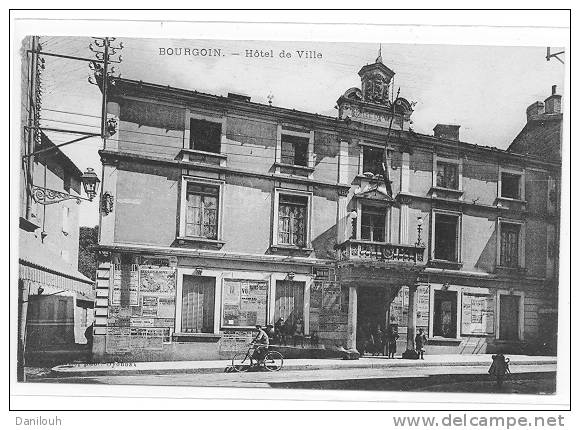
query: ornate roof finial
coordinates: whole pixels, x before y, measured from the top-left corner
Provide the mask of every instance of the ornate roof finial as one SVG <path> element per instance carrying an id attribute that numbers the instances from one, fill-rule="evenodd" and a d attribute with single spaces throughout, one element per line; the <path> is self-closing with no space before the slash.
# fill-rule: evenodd
<path id="1" fill-rule="evenodd" d="M 377 57 L 375 62 L 378 63 L 383 63 L 382 56 L 382 44 L 380 44 L 379 49 L 379 53 L 378 57 Z"/>

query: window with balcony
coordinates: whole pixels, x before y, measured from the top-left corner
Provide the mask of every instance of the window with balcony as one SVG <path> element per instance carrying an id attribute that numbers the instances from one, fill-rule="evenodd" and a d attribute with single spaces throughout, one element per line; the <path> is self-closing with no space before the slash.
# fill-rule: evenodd
<path id="1" fill-rule="evenodd" d="M 505 198 L 516 199 L 522 199 L 521 186 L 522 176 L 519 174 L 505 172 L 501 172 L 501 197 Z"/>
<path id="2" fill-rule="evenodd" d="M 516 268 L 520 267 L 520 232 L 521 226 L 518 224 L 502 222 L 500 225 L 500 267 Z"/>
<path id="3" fill-rule="evenodd" d="M 440 213 L 435 213 L 434 226 L 434 259 L 452 262 L 459 262 L 459 248 L 460 220 L 459 215 Z"/>
<path id="4" fill-rule="evenodd" d="M 190 118 L 189 149 L 190 149 L 219 154 L 221 150 L 221 144 L 222 124 L 220 123 L 203 120 L 202 119 Z"/>
<path id="5" fill-rule="evenodd" d="M 386 208 L 383 208 L 363 205 L 361 209 L 361 239 L 364 240 L 378 242 L 385 242 L 385 230 Z"/>
<path id="6" fill-rule="evenodd" d="M 308 152 L 310 140 L 308 137 L 297 136 L 293 135 L 282 134 L 281 139 L 281 163 L 291 165 L 308 167 Z"/>
<path id="7" fill-rule="evenodd" d="M 370 146 L 363 146 L 362 153 L 362 174 L 365 175 L 370 174 L 375 175 L 383 175 L 383 168 L 382 166 L 384 149 Z"/>
<path id="8" fill-rule="evenodd" d="M 216 240 L 218 239 L 218 223 L 219 199 L 220 187 L 217 186 L 187 182 L 186 201 L 185 228 L 185 237 L 202 238 Z"/>
<path id="9" fill-rule="evenodd" d="M 454 163 L 444 162 L 438 161 L 437 164 L 436 182 L 436 186 L 442 188 L 457 190 L 459 189 L 459 173 L 458 164 Z"/>
<path id="10" fill-rule="evenodd" d="M 282 245 L 287 245 L 301 247 L 305 247 L 307 243 L 307 229 L 308 217 L 307 213 L 308 205 L 308 197 L 304 196 L 280 194 L 278 202 L 278 227 L 277 244 Z"/>

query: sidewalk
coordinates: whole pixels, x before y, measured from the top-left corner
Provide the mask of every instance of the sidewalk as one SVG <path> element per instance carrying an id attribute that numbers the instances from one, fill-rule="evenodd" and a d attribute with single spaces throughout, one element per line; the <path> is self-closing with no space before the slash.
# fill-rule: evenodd
<path id="1" fill-rule="evenodd" d="M 114 363 L 76 364 L 62 365 L 51 368 L 53 376 L 69 377 L 111 376 L 130 375 L 142 375 L 146 374 L 159 375 L 187 373 L 188 374 L 197 373 L 201 374 L 218 373 L 223 373 L 232 365 L 230 360 L 216 360 L 214 361 L 189 361 Z M 283 370 L 324 370 L 347 369 L 387 369 L 397 367 L 407 368 L 412 367 L 422 368 L 436 366 L 491 366 L 491 354 L 478 354 L 476 355 L 437 355 L 427 356 L 424 360 L 388 359 L 384 357 L 364 357 L 358 360 L 324 359 L 288 359 L 284 361 Z M 557 364 L 557 357 L 543 356 L 509 355 L 511 367 L 529 365 Z"/>

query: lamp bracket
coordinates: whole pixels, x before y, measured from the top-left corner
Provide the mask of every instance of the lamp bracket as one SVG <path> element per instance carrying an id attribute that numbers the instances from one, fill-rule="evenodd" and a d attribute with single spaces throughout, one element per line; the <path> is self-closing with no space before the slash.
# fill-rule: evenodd
<path id="1" fill-rule="evenodd" d="M 88 201 L 92 201 L 92 199 L 85 198 L 80 196 L 72 195 L 68 193 L 50 189 L 33 185 L 32 188 L 32 196 L 35 201 L 36 202 L 43 205 L 48 205 L 57 203 L 68 200 L 75 200 L 77 204 L 81 204 L 81 200 Z"/>

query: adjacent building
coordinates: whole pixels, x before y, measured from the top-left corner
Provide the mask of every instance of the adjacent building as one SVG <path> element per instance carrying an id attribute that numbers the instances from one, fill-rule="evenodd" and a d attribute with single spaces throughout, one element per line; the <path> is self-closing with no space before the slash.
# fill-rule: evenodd
<path id="1" fill-rule="evenodd" d="M 112 132 L 100 154 L 104 166 L 95 313 L 94 355 L 100 360 L 182 360 L 228 358 L 250 338 L 254 324 L 274 324 L 282 318 L 289 329 L 304 332 L 304 350 L 361 348 L 361 343 L 376 326 L 397 325 L 400 336 L 399 352 L 411 357 L 415 330 L 422 327 L 429 336 L 428 353 L 535 352 L 545 342 L 541 316 L 556 308 L 558 202 L 549 197 L 559 188 L 560 162 L 537 154 L 503 150 L 460 141 L 460 125 L 436 124 L 433 136 L 416 133 L 410 127 L 414 106 L 402 97 L 391 100 L 393 71 L 380 58 L 360 69 L 361 87 L 346 90 L 337 100 L 337 118 L 252 102 L 249 96 L 230 93 L 224 97 L 117 77 L 108 95 L 108 123 Z"/>
<path id="2" fill-rule="evenodd" d="M 37 57 L 25 51 L 38 49 L 36 38 L 26 38 L 24 44 L 22 71 L 22 128 L 21 151 L 22 157 L 20 185 L 19 252 L 19 348 L 25 348 L 28 359 L 45 358 L 59 351 L 69 352 L 77 345 L 86 344 L 85 329 L 93 322 L 94 282 L 78 271 L 79 223 L 79 207 L 75 196 L 80 196 L 82 172 L 39 128 L 40 80 L 40 68 Z"/>

